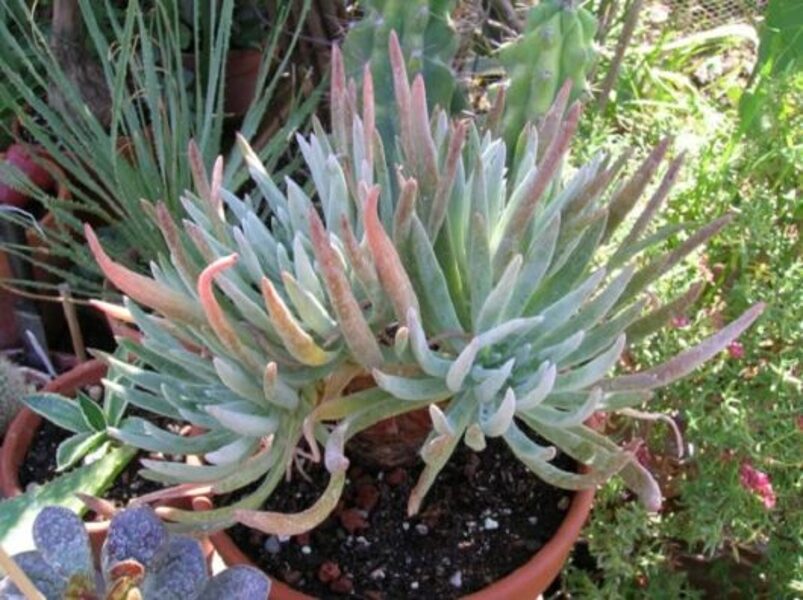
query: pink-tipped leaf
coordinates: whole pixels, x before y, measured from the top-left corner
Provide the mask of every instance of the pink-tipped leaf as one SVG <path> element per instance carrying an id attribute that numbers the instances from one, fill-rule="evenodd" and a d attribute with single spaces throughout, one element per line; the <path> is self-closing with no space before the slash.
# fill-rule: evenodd
<path id="1" fill-rule="evenodd" d="M 204 318 L 200 309 L 193 299 L 155 280 L 135 272 L 113 261 L 106 253 L 91 226 L 86 224 L 84 228 L 85 235 L 91 251 L 97 263 L 107 278 L 123 293 L 141 305 L 147 306 L 175 320 L 193 323 L 202 322 Z"/>
<path id="2" fill-rule="evenodd" d="M 297 360 L 303 364 L 310 366 L 319 366 L 330 362 L 334 355 L 323 350 L 305 330 L 300 325 L 276 290 L 272 282 L 264 276 L 261 281 L 261 287 L 264 300 L 271 319 L 276 330 L 289 353 Z"/>
<path id="3" fill-rule="evenodd" d="M 330 242 L 322 222 L 316 211 L 313 209 L 309 211 L 310 235 L 315 255 L 323 274 L 325 285 L 342 334 L 355 360 L 367 368 L 374 368 L 382 364 L 382 354 L 377 342 L 352 291 L 341 262 Z"/>
<path id="4" fill-rule="evenodd" d="M 378 210 L 378 200 L 381 189 L 377 186 L 373 186 L 367 191 L 364 212 L 366 238 L 376 266 L 380 281 L 385 291 L 391 299 L 399 323 L 405 323 L 408 311 L 411 307 L 419 312 L 419 304 L 411 282 L 393 243 L 385 231 L 379 219 Z"/>
<path id="5" fill-rule="evenodd" d="M 688 350 L 684 351 L 662 364 L 645 371 L 638 373 L 616 377 L 603 383 L 604 389 L 608 391 L 651 389 L 667 385 L 687 375 L 708 360 L 723 350 L 749 327 L 762 313 L 766 306 L 763 302 L 759 302 L 746 311 L 738 318 L 713 335 Z"/>

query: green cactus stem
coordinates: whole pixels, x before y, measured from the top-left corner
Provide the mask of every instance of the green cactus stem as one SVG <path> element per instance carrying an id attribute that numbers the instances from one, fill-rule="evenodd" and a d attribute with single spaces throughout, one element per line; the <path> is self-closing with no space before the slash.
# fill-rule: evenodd
<path id="1" fill-rule="evenodd" d="M 546 0 L 530 9 L 524 31 L 519 38 L 500 49 L 499 56 L 500 62 L 506 67 L 510 82 L 506 97 L 507 108 L 503 118 L 503 136 L 510 152 L 514 149 L 527 121 L 535 122 L 545 114 L 554 101 L 559 89 L 569 79 L 572 85 L 570 100 L 578 99 L 588 93 L 587 76 L 595 60 L 596 55 L 593 46 L 597 25 L 595 17 L 578 3 L 570 0 Z"/>
<path id="2" fill-rule="evenodd" d="M 394 108 L 395 104 L 393 80 L 388 52 L 389 37 L 392 31 L 397 34 L 408 71 L 422 73 L 428 90 L 427 101 L 430 112 L 436 105 L 448 111 L 459 108 L 460 96 L 456 94 L 457 82 L 452 65 L 459 43 L 450 15 L 456 4 L 456 0 L 369 0 L 363 3 L 365 10 L 363 18 L 352 26 L 345 38 L 342 49 L 347 78 L 362 82 L 364 65 L 369 65 L 373 76 L 376 101 L 376 122 L 388 159 L 395 155 L 395 137 L 398 131 Z"/>

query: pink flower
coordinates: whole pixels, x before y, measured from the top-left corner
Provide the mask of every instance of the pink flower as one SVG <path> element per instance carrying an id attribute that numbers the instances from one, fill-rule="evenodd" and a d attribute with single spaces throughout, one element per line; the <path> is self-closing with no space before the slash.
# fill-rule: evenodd
<path id="1" fill-rule="evenodd" d="M 639 446 L 635 452 L 636 458 L 641 465 L 647 468 L 651 467 L 653 458 L 652 454 L 646 444 L 645 442 Z"/>
<path id="2" fill-rule="evenodd" d="M 745 351 L 743 345 L 737 341 L 733 341 L 727 348 L 729 355 L 734 359 L 741 359 L 745 356 Z"/>
<path id="3" fill-rule="evenodd" d="M 671 323 L 672 327 L 679 329 L 686 328 L 689 324 L 689 319 L 684 315 L 677 315 L 672 318 Z"/>
<path id="4" fill-rule="evenodd" d="M 776 503 L 776 498 L 769 476 L 765 473 L 756 469 L 748 462 L 743 462 L 740 468 L 740 483 L 744 488 L 757 494 L 761 499 L 766 509 L 772 509 Z"/>

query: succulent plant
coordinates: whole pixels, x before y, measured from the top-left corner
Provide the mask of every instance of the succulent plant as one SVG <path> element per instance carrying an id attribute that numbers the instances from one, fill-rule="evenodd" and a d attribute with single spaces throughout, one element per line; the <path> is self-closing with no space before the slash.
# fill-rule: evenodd
<path id="1" fill-rule="evenodd" d="M 210 578 L 200 543 L 191 537 L 170 534 L 150 507 L 135 507 L 118 512 L 112 519 L 107 536 L 100 553 L 100 573 L 96 573 L 88 533 L 79 517 L 66 508 L 50 506 L 42 509 L 33 524 L 33 534 L 36 550 L 14 555 L 14 562 L 46 600 L 74 599 L 142 600 L 250 600 L 267 599 L 271 581 L 258 569 L 247 566 L 234 566 Z M 8 576 L 0 581 L 0 600 L 22 600 L 27 598 L 12 578 Z"/>
<path id="2" fill-rule="evenodd" d="M 25 380 L 23 373 L 12 363 L 4 357 L 0 357 L 0 435 L 4 434 L 11 421 L 22 406 L 22 399 L 29 391 L 29 387 Z"/>
<path id="3" fill-rule="evenodd" d="M 628 178 L 618 178 L 626 157 L 613 161 L 600 154 L 562 183 L 558 176 L 580 116 L 579 103 L 566 110 L 570 90 L 565 85 L 537 128 L 528 124 L 511 170 L 507 173 L 505 141 L 469 121 L 451 121 L 441 109 L 430 118 L 422 76 L 410 83 L 398 44 L 392 35 L 390 53 L 400 131 L 398 169 L 391 175 L 376 134 L 372 76 L 367 72 L 358 113 L 337 50 L 333 51 L 332 138 L 320 129 L 298 141 L 310 173 L 309 193 L 288 178 L 282 192 L 247 145 L 241 145 L 256 188 L 243 200 L 220 188 L 221 161 L 216 162 L 210 182 L 200 162 L 194 159 L 197 193 L 183 198 L 189 216 L 180 229 L 160 207 L 154 215 L 171 252 L 152 265 L 153 279 L 138 275 L 111 261 L 88 226 L 86 238 L 104 273 L 130 299 L 116 313 L 135 322 L 143 334 L 140 342 L 121 341 L 136 363 L 106 357 L 120 381 L 111 388 L 145 410 L 200 426 L 206 433 L 186 440 L 142 419 L 129 419 L 111 433 L 128 444 L 172 455 L 201 454 L 205 464 L 145 461 L 145 476 L 178 486 L 164 491 L 163 496 L 201 491 L 222 494 L 258 481 L 258 487 L 232 504 L 198 514 L 164 507 L 162 515 L 191 527 L 220 528 L 238 521 L 270 533 L 290 535 L 312 528 L 333 510 L 346 480 L 346 441 L 377 423 L 424 408 L 433 426 L 420 451 L 425 466 L 407 507 L 414 514 L 460 440 L 480 452 L 489 437 L 501 437 L 520 460 L 547 483 L 569 489 L 589 488 L 617 474 L 654 510 L 660 503 L 660 489 L 635 457 L 635 447 L 621 447 L 584 423 L 598 411 L 647 416 L 635 408 L 649 401 L 652 391 L 685 375 L 725 347 L 757 318 L 764 307 L 760 303 L 718 332 L 661 365 L 633 373 L 615 373 L 618 360 L 628 346 L 658 328 L 698 297 L 698 284 L 665 305 L 645 311 L 644 290 L 728 223 L 728 216 L 696 229 L 688 224 L 651 231 L 650 220 L 666 199 L 682 159 L 674 159 L 635 220 L 626 219 L 658 170 L 670 142 L 661 142 Z M 299 454 L 320 460 L 319 443 L 331 478 L 319 501 L 300 514 L 288 515 L 258 510 Z M 563 471 L 550 462 L 560 449 L 588 468 L 582 472 Z M 675 234 L 687 235 L 669 251 L 658 252 L 660 244 Z M 536 444 L 530 433 L 539 434 L 549 445 Z"/>
<path id="4" fill-rule="evenodd" d="M 362 18 L 351 26 L 344 40 L 343 53 L 346 77 L 361 81 L 365 67 L 370 64 L 376 101 L 376 126 L 381 135 L 388 157 L 395 156 L 394 140 L 399 128 L 395 118 L 393 91 L 393 76 L 387 51 L 390 34 L 397 34 L 408 71 L 422 73 L 428 90 L 428 106 L 431 111 L 436 105 L 448 110 L 456 99 L 457 80 L 452 65 L 459 43 L 449 15 L 456 4 L 455 0 L 369 0 L 360 3 L 364 10 Z"/>
<path id="5" fill-rule="evenodd" d="M 39 414 L 71 434 L 59 443 L 56 452 L 57 472 L 65 471 L 84 461 L 88 462 L 109 451 L 112 445 L 107 433 L 108 428 L 118 426 L 124 417 L 127 404 L 119 395 L 112 393 L 105 393 L 101 404 L 82 391 L 78 390 L 73 399 L 62 395 L 43 391 L 29 394 L 23 400 L 24 405 L 29 409 Z M 114 376 L 110 376 L 110 382 L 114 384 Z"/>
<path id="6" fill-rule="evenodd" d="M 529 9 L 525 28 L 520 37 L 500 49 L 499 60 L 505 67 L 510 80 L 503 123 L 504 138 L 510 150 L 514 148 L 527 121 L 534 122 L 548 111 L 564 82 L 571 81 L 571 97 L 575 100 L 588 91 L 587 75 L 594 63 L 596 54 L 593 45 L 597 24 L 594 15 L 575 0 L 545 0 Z"/>

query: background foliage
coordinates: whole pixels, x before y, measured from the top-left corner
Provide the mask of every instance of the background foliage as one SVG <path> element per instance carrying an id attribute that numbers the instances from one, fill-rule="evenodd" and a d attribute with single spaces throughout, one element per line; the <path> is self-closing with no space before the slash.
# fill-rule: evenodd
<path id="1" fill-rule="evenodd" d="M 708 218 L 731 210 L 735 221 L 658 293 L 663 297 L 696 278 L 709 283 L 697 307 L 710 306 L 710 311 L 690 310 L 688 327 L 681 319 L 673 331 L 655 335 L 644 356 L 631 357 L 635 363 L 657 360 L 695 341 L 690 331 L 703 332 L 761 299 L 769 305 L 762 321 L 737 344 L 691 377 L 660 392 L 654 408 L 674 414 L 685 431 L 688 455 L 677 461 L 667 433 L 656 426 L 646 458 L 658 472 L 669 500 L 663 512 L 650 516 L 614 482 L 601 490 L 585 537 L 555 597 L 632 598 L 797 598 L 803 596 L 803 470 L 803 383 L 800 376 L 803 353 L 803 268 L 802 255 L 803 111 L 803 3 L 772 0 L 767 7 L 758 48 L 736 28 L 716 39 L 674 38 L 670 49 L 644 42 L 661 31 L 654 2 L 647 5 L 634 48 L 628 53 L 616 93 L 605 113 L 585 124 L 591 150 L 602 145 L 647 145 L 667 133 L 675 134 L 675 150 L 687 152 L 686 164 L 665 217 L 671 222 Z M 745 464 L 768 474 L 777 501 L 767 509 L 758 494 L 744 485 L 739 473 Z"/>

